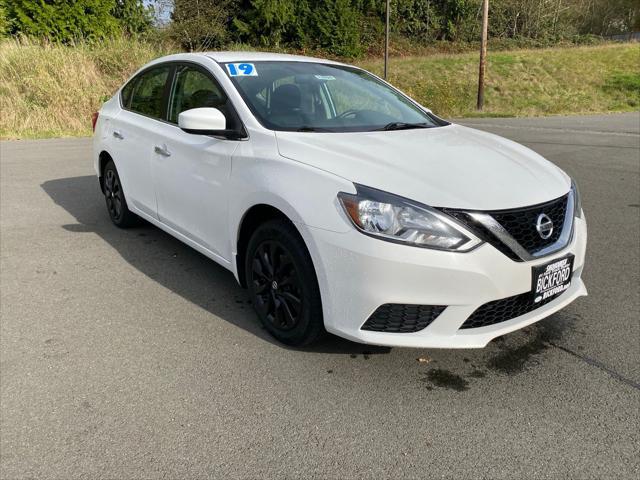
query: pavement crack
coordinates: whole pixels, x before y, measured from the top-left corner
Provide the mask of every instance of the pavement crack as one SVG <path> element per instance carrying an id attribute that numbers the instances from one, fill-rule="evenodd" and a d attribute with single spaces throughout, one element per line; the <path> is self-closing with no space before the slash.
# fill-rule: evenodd
<path id="1" fill-rule="evenodd" d="M 637 390 L 640 390 L 640 384 L 622 375 L 599 361 L 580 354 L 568 348 L 555 343 L 551 341 L 545 342 L 575 357 L 580 359 L 589 365 L 597 368 L 605 372 L 615 379 Z"/>

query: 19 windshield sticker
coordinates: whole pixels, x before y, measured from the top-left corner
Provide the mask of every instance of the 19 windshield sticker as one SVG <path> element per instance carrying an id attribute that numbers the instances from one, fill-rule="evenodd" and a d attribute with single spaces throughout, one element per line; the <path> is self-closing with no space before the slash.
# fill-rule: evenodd
<path id="1" fill-rule="evenodd" d="M 231 77 L 242 76 L 258 76 L 257 70 L 254 64 L 250 63 L 230 63 L 225 65 L 228 72 Z"/>

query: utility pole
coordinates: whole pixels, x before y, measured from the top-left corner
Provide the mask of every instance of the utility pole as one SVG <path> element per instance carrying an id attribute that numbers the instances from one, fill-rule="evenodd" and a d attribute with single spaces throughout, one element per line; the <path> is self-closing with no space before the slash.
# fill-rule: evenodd
<path id="1" fill-rule="evenodd" d="M 385 33 L 385 41 L 384 64 L 384 79 L 387 80 L 388 66 L 388 55 L 389 47 L 390 13 L 390 0 L 386 0 L 386 10 Z"/>
<path id="2" fill-rule="evenodd" d="M 488 30 L 488 20 L 489 0 L 483 0 L 483 14 L 482 23 L 481 46 L 480 53 L 479 76 L 477 104 L 477 110 L 482 110 L 484 102 L 484 81 L 486 65 L 487 44 Z"/>

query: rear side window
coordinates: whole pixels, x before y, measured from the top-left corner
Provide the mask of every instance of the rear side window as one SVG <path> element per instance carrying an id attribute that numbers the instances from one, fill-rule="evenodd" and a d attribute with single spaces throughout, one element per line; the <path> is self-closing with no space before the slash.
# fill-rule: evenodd
<path id="1" fill-rule="evenodd" d="M 131 81 L 125 85 L 122 89 L 121 94 L 122 105 L 126 108 L 128 109 L 130 105 L 131 95 L 134 86 L 138 79 L 136 78 Z"/>
<path id="2" fill-rule="evenodd" d="M 130 93 L 123 90 L 123 103 L 126 107 L 128 98 L 124 95 L 130 95 L 129 109 L 135 112 L 154 118 L 162 119 L 163 115 L 164 93 L 171 66 L 164 66 L 151 69 L 143 73 L 136 79 L 126 86 L 132 85 Z"/>

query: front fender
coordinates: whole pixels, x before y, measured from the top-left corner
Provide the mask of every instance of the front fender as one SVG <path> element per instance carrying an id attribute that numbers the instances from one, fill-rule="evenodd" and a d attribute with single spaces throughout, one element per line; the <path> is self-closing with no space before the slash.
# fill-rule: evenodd
<path id="1" fill-rule="evenodd" d="M 264 138 L 259 141 L 252 142 L 243 142 L 233 155 L 230 184 L 231 200 L 229 205 L 228 228 L 230 235 L 229 251 L 234 258 L 236 254 L 242 221 L 247 212 L 254 206 L 262 204 L 276 208 L 289 218 L 296 226 L 305 240 L 313 258 L 313 247 L 307 231 L 307 226 L 335 232 L 348 232 L 352 227 L 337 199 L 338 192 L 343 191 L 355 194 L 355 189 L 351 181 L 317 168 L 279 156 L 275 147 L 275 139 Z M 239 274 L 233 261 L 236 278 Z M 263 145 L 271 142 L 271 148 Z"/>

